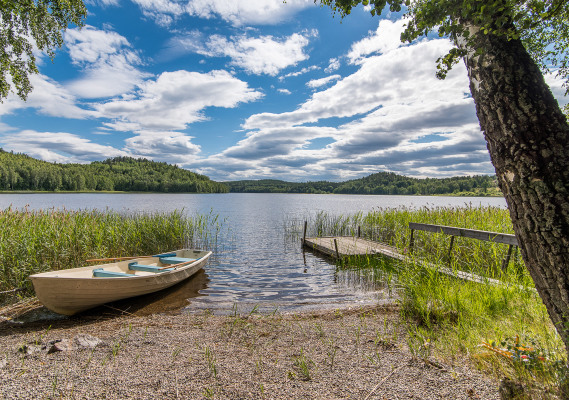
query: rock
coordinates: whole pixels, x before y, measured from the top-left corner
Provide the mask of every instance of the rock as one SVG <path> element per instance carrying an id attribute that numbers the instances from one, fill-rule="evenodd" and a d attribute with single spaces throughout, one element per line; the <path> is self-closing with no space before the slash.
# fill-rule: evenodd
<path id="1" fill-rule="evenodd" d="M 62 339 L 54 341 L 48 343 L 48 354 L 61 351 L 74 351 L 82 349 L 93 349 L 99 345 L 103 344 L 102 340 L 96 337 L 86 334 L 79 334 L 71 340 L 67 339 Z"/>
<path id="2" fill-rule="evenodd" d="M 18 352 L 19 352 L 27 356 L 38 352 L 42 351 L 42 347 L 41 345 L 33 344 L 28 344 L 26 345 L 22 345 L 18 348 Z"/>
<path id="3" fill-rule="evenodd" d="M 524 392 L 524 387 L 520 384 L 513 381 L 508 378 L 505 378 L 500 382 L 499 389 L 500 400 L 519 400 L 526 399 L 527 397 Z"/>
<path id="4" fill-rule="evenodd" d="M 61 339 L 63 340 L 54 341 L 56 342 L 50 345 L 48 343 L 48 347 L 47 354 L 49 354 L 61 351 L 71 351 L 75 350 L 75 349 L 72 342 L 68 339 Z"/>
<path id="5" fill-rule="evenodd" d="M 104 343 L 103 342 L 102 340 L 96 337 L 86 334 L 79 334 L 73 338 L 73 343 L 76 347 L 80 349 L 81 348 L 92 349 Z"/>

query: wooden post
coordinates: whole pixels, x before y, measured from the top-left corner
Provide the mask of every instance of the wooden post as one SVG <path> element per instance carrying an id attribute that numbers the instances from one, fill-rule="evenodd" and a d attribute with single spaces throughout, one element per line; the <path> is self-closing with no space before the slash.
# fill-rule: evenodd
<path id="1" fill-rule="evenodd" d="M 304 245 L 306 237 L 307 229 L 307 221 L 305 221 L 304 224 L 304 231 L 303 235 L 302 244 Z"/>
<path id="2" fill-rule="evenodd" d="M 340 255 L 338 247 L 337 239 L 335 238 L 334 237 L 334 242 L 336 254 L 337 259 L 340 259 Z"/>
<path id="3" fill-rule="evenodd" d="M 362 237 L 361 236 L 361 226 L 358 226 L 358 238 Z"/>
<path id="4" fill-rule="evenodd" d="M 454 243 L 455 236 L 451 236 L 450 244 L 449 249 L 448 256 L 449 260 L 449 264 L 451 259 L 451 254 Z"/>
<path id="5" fill-rule="evenodd" d="M 513 245 L 509 245 L 507 254 L 502 264 L 502 271 L 506 271 L 507 268 L 510 260 L 512 251 Z"/>
<path id="6" fill-rule="evenodd" d="M 411 229 L 411 232 L 409 246 L 409 253 L 411 253 L 413 252 L 414 240 L 414 229 Z"/>

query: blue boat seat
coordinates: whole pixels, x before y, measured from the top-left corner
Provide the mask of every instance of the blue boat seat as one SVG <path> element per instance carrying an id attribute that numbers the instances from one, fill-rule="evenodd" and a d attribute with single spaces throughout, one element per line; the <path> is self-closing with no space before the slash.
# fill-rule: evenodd
<path id="1" fill-rule="evenodd" d="M 105 270 L 101 268 L 98 268 L 93 270 L 93 277 L 132 277 L 133 275 L 131 274 L 120 272 L 111 271 Z"/>
<path id="2" fill-rule="evenodd" d="M 141 271 L 158 273 L 163 272 L 171 271 L 174 269 L 172 268 L 166 268 L 166 269 L 161 267 L 149 265 L 139 264 L 136 262 L 132 262 L 128 264 L 129 270 Z"/>
<path id="3" fill-rule="evenodd" d="M 175 251 L 170 253 L 166 253 L 154 255 L 151 257 L 157 257 L 161 258 L 162 257 L 175 257 L 176 255 Z"/>
<path id="4" fill-rule="evenodd" d="M 177 264 L 186 262 L 195 261 L 196 259 L 187 258 L 175 257 L 160 257 L 160 261 L 164 264 Z"/>

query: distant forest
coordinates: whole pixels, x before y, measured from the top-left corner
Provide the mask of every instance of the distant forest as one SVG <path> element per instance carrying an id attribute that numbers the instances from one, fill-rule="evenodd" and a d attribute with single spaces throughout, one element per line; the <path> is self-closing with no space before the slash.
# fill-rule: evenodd
<path id="1" fill-rule="evenodd" d="M 207 177 L 166 163 L 150 161 L 142 158 L 118 157 L 86 164 L 63 164 L 46 162 L 21 154 L 6 152 L 0 148 L 0 191 L 118 191 L 157 192 L 214 193 L 236 192 L 241 193 L 307 193 L 421 195 L 450 195 L 501 196 L 494 176 L 482 176 L 418 179 L 385 172 L 376 173 L 363 178 L 341 182 L 329 182 L 325 181 L 298 183 L 278 180 L 246 180 L 219 183 L 211 180 Z"/>
<path id="2" fill-rule="evenodd" d="M 300 183 L 295 183 L 276 180 L 250 180 L 230 182 L 225 182 L 230 188 L 230 192 L 260 193 L 264 192 L 275 193 L 311 193 L 362 194 L 401 195 L 445 195 L 502 196 L 497 186 L 496 177 L 483 175 L 466 177 L 436 178 L 417 179 L 398 175 L 394 173 L 380 172 L 363 178 L 336 183 L 324 181 Z"/>
<path id="3" fill-rule="evenodd" d="M 165 163 L 127 157 L 121 157 L 111 158 L 101 162 L 93 162 L 89 164 L 61 164 L 47 162 L 35 159 L 23 154 L 17 154 L 6 152 L 0 149 L 0 190 L 67 191 L 114 191 L 167 192 L 220 193 L 225 193 L 229 191 L 228 187 L 224 184 L 212 181 L 208 177 Z"/>

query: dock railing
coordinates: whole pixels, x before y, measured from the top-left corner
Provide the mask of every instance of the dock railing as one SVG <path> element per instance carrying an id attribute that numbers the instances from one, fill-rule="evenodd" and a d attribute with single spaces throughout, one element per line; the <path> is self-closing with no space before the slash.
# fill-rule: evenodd
<path id="1" fill-rule="evenodd" d="M 412 252 L 414 244 L 414 231 L 417 230 L 429 232 L 446 234 L 451 236 L 448 254 L 449 258 L 451 257 L 455 237 L 463 237 L 509 245 L 506 256 L 502 263 L 502 270 L 505 270 L 508 266 L 513 248 L 519 246 L 516 235 L 484 231 L 439 225 L 409 222 L 409 227 L 411 230 L 409 245 L 409 251 Z"/>

